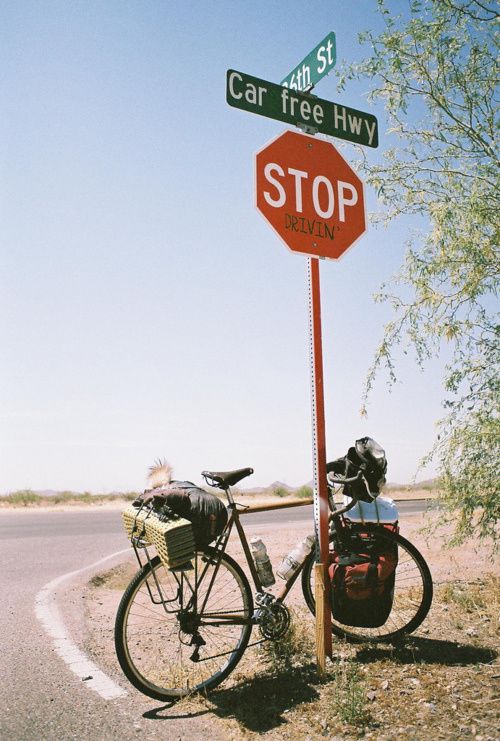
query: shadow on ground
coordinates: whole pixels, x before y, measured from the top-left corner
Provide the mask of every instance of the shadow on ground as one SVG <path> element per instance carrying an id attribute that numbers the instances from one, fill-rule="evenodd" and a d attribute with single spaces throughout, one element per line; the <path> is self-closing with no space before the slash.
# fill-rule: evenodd
<path id="1" fill-rule="evenodd" d="M 365 664 L 386 659 L 402 664 L 431 664 L 447 666 L 461 666 L 490 663 L 497 658 L 497 652 L 490 648 L 444 640 L 431 639 L 420 637 L 413 637 L 406 640 L 404 644 L 394 646 L 388 645 L 366 646 L 358 650 L 356 654 L 356 661 Z"/>
<path id="2" fill-rule="evenodd" d="M 256 733 L 264 733 L 277 728 L 286 722 L 286 713 L 301 706 L 319 700 L 321 683 L 315 662 L 303 665 L 272 672 L 265 672 L 226 689 L 222 688 L 211 692 L 208 698 L 209 707 L 196 707 L 176 712 L 176 703 L 170 703 L 144 713 L 145 718 L 160 720 L 197 717 L 208 714 L 212 714 L 222 719 L 235 719 L 243 728 Z M 448 666 L 464 666 L 491 663 L 497 656 L 497 652 L 490 648 L 422 637 L 413 637 L 396 646 L 381 644 L 356 648 L 351 644 L 353 651 L 350 661 L 356 664 L 369 664 L 381 661 L 392 662 L 396 665 L 417 664 Z M 335 672 L 328 672 L 326 682 L 335 683 Z M 334 667 L 336 660 L 334 643 Z"/>
<path id="3" fill-rule="evenodd" d="M 221 718 L 233 718 L 250 731 L 262 733 L 277 727 L 284 723 L 286 713 L 301 704 L 315 701 L 320 698 L 317 687 L 320 683 L 315 663 L 255 677 L 227 690 L 223 689 L 211 695 L 212 711 Z"/>
<path id="4" fill-rule="evenodd" d="M 240 683 L 230 688 L 215 690 L 209 694 L 210 708 L 199 710 L 191 709 L 175 714 L 175 703 L 170 703 L 143 713 L 143 717 L 155 720 L 170 720 L 174 718 L 192 718 L 211 713 L 222 719 L 234 719 L 248 730 L 261 733 L 274 729 L 284 723 L 286 713 L 301 704 L 316 701 L 320 695 L 316 688 L 320 682 L 315 664 L 311 664 L 270 674 L 266 673 Z"/>
<path id="5" fill-rule="evenodd" d="M 142 717 L 151 720 L 168 720 L 200 717 L 211 712 L 210 708 L 194 712 L 190 711 L 182 712 L 177 714 L 170 712 L 176 705 L 175 701 L 151 710 L 144 712 Z"/>

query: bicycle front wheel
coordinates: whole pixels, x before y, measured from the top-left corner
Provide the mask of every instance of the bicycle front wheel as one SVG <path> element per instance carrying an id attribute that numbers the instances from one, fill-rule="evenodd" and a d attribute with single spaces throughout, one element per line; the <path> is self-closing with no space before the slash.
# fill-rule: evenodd
<path id="1" fill-rule="evenodd" d="M 172 572 L 163 566 L 158 556 L 140 570 L 128 586 L 119 605 L 115 626 L 115 647 L 120 666 L 131 683 L 144 694 L 159 700 L 175 700 L 192 693 L 211 689 L 223 681 L 234 669 L 245 651 L 252 629 L 253 600 L 248 581 L 238 564 L 226 554 L 222 555 L 219 565 L 213 551 L 208 548 L 195 554 L 190 571 Z"/>
<path id="2" fill-rule="evenodd" d="M 386 533 L 380 529 L 366 529 L 375 540 L 378 552 L 391 551 L 397 544 L 398 562 L 395 574 L 394 593 L 392 609 L 384 624 L 377 628 L 355 627 L 343 624 L 332 617 L 332 632 L 338 636 L 353 642 L 393 642 L 414 631 L 424 620 L 430 608 L 433 594 L 433 587 L 431 573 L 422 555 L 412 544 L 398 533 Z M 302 587 L 305 600 L 311 612 L 315 615 L 314 582 L 314 551 L 307 559 L 302 572 Z"/>

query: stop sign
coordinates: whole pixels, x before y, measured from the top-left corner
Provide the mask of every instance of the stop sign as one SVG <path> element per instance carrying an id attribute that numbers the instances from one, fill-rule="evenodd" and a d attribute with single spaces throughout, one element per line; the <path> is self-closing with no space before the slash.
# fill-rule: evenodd
<path id="1" fill-rule="evenodd" d="M 256 189 L 257 207 L 292 251 L 314 256 L 337 259 L 366 231 L 363 183 L 332 144 L 308 135 L 286 131 L 256 154 Z"/>

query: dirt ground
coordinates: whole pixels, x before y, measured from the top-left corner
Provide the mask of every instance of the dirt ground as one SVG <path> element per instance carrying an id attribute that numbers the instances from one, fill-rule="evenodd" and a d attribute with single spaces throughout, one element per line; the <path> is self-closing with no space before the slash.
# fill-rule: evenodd
<path id="1" fill-rule="evenodd" d="M 500 679 L 498 610 L 500 605 L 499 565 L 485 547 L 468 546 L 445 551 L 442 541 L 435 536 L 428 538 L 422 534 L 423 516 L 407 516 L 401 524 L 402 534 L 416 545 L 428 561 L 433 575 L 435 598 L 427 620 L 404 645 L 354 645 L 334 639 L 333 657 L 324 680 L 320 682 L 316 669 L 314 642 L 314 621 L 304 605 L 299 583 L 295 585 L 286 603 L 293 609 L 293 628 L 290 636 L 281 643 L 250 648 L 233 674 L 206 698 L 195 697 L 176 703 L 175 710 L 161 709 L 165 713 L 184 714 L 186 718 L 201 712 L 211 714 L 219 733 L 230 739 L 252 739 L 262 735 L 269 739 L 365 739 L 387 740 L 472 739 L 479 741 L 498 739 L 498 683 Z M 118 667 L 113 648 L 113 622 L 120 596 L 137 567 L 131 559 L 120 566 L 94 578 L 88 586 L 86 597 L 87 649 L 102 667 L 114 672 Z M 275 570 L 284 554 L 311 528 L 262 527 L 258 533 L 266 543 Z M 241 547 L 235 543 L 228 549 L 242 564 Z M 143 697 L 144 709 L 158 707 L 158 702 Z"/>

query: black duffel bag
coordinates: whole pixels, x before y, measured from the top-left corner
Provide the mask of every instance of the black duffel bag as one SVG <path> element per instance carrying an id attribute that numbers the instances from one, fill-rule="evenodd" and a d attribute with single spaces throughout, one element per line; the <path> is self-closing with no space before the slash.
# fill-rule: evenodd
<path id="1" fill-rule="evenodd" d="M 171 481 L 170 483 L 146 492 L 141 499 L 152 500 L 154 508 L 161 514 L 168 514 L 168 509 L 191 522 L 193 529 L 196 545 L 200 547 L 205 547 L 221 534 L 227 524 L 228 513 L 224 504 L 217 496 L 198 487 L 194 483 L 187 481 Z"/>

